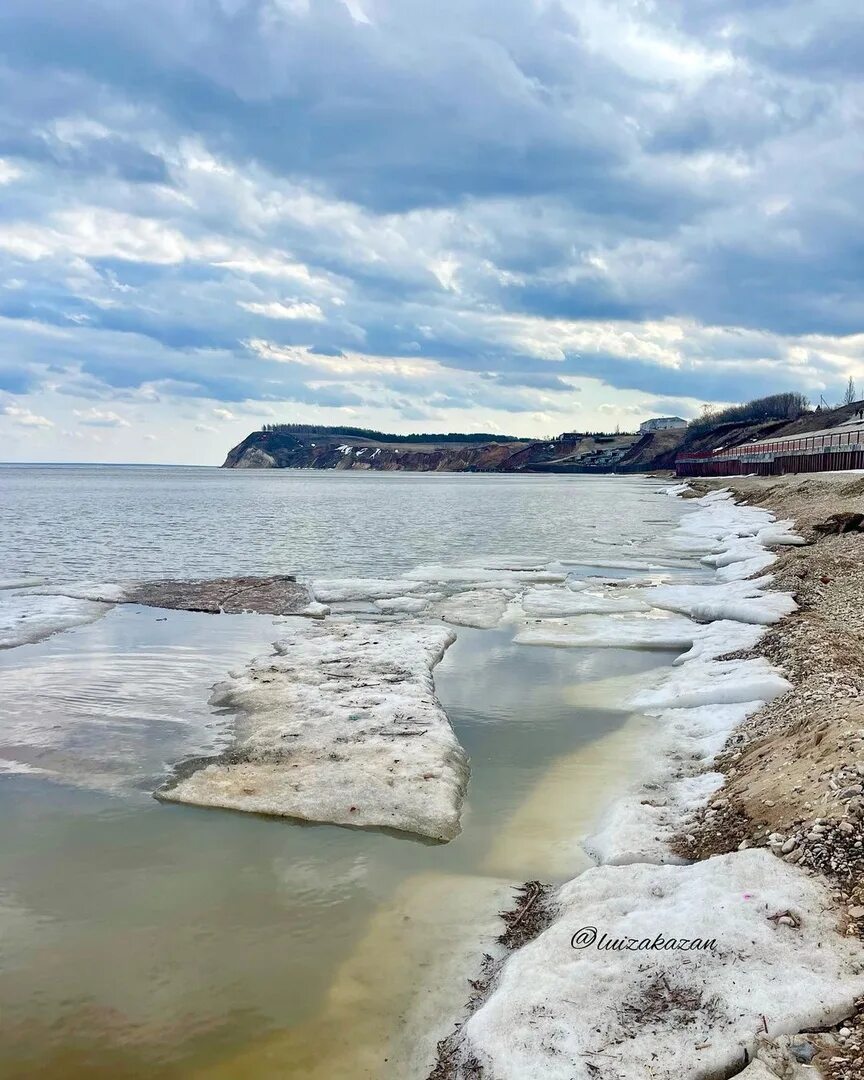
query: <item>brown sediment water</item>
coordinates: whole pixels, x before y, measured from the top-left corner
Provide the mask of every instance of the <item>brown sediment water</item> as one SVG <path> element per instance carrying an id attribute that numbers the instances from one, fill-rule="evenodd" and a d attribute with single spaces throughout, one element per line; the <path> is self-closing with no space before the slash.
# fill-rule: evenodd
<path id="1" fill-rule="evenodd" d="M 639 714 L 632 714 L 623 725 L 576 751 L 556 759 L 505 823 L 484 862 L 485 870 L 519 880 L 540 879 L 560 880 L 574 876 L 593 864 L 579 842 L 591 829 L 605 805 L 614 800 L 637 775 L 641 756 L 654 725 L 649 719 Z"/>
<path id="2" fill-rule="evenodd" d="M 4 754 L 53 773 L 7 776 L 0 787 L 3 941 L 0 992 L 4 1070 L 8 1076 L 214 1077 L 350 1077 L 421 1076 L 423 1065 L 450 1023 L 514 886 L 530 876 L 561 881 L 585 865 L 574 838 L 604 796 L 626 781 L 626 747 L 640 738 L 632 719 L 618 708 L 622 686 L 671 659 L 661 654 L 614 650 L 529 649 L 512 644 L 512 630 L 462 630 L 436 673 L 437 691 L 473 764 L 462 836 L 448 845 L 431 845 L 374 832 L 312 826 L 155 803 L 149 795 L 161 761 L 177 756 L 192 737 L 216 739 L 205 688 L 241 655 L 260 650 L 274 629 L 254 617 L 197 615 L 120 607 L 96 623 L 3 656 L 4 708 L 30 749 L 0 747 Z M 30 705 L 34 692 L 43 704 L 36 715 Z"/>
<path id="3" fill-rule="evenodd" d="M 622 704 L 631 686 L 671 661 L 671 654 L 613 649 L 558 649 L 514 645 L 511 626 L 487 631 L 463 628 L 434 675 L 437 691 L 472 765 L 461 836 L 449 844 L 155 802 L 151 796 L 176 760 L 218 752 L 228 744 L 232 720 L 208 708 L 209 689 L 228 671 L 267 651 L 280 630 L 265 616 L 211 615 L 123 606 L 73 630 L 0 653 L 0 1070 L 6 1078 L 156 1080 L 214 1076 L 390 1078 L 421 1077 L 433 1043 L 464 999 L 480 946 L 497 932 L 496 912 L 508 902 L 511 886 L 534 877 L 558 882 L 584 866 L 577 835 L 627 777 L 627 754 L 643 737 Z M 18 470 L 5 483 L 10 525 L 0 536 L 0 561 L 9 575 L 28 572 L 66 583 L 265 574 L 398 576 L 423 563 L 450 563 L 493 556 L 503 563 L 558 559 L 581 575 L 629 576 L 629 568 L 599 567 L 602 560 L 657 563 L 670 553 L 665 536 L 684 511 L 672 500 L 657 500 L 654 482 L 633 478 L 311 475 L 102 468 Z M 51 535 L 30 528 L 50 505 Z"/>

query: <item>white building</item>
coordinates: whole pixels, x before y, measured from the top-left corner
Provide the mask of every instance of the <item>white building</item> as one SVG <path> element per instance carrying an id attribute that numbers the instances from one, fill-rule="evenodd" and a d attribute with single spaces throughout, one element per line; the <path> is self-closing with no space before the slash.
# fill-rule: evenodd
<path id="1" fill-rule="evenodd" d="M 679 417 L 661 417 L 652 419 L 642 422 L 638 431 L 643 434 L 657 431 L 683 428 L 687 426 L 687 421 Z"/>

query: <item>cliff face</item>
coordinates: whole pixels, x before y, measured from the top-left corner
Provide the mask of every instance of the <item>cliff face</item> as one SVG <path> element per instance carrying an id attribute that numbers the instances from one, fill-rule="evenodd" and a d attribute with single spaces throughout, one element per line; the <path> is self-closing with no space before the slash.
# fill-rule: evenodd
<path id="1" fill-rule="evenodd" d="M 349 470 L 598 473 L 634 473 L 674 468 L 675 458 L 685 445 L 689 451 L 713 450 L 771 436 L 816 430 L 845 422 L 860 412 L 864 403 L 858 402 L 837 409 L 806 413 L 794 421 L 780 420 L 754 423 L 738 422 L 721 423 L 706 431 L 679 429 L 644 434 L 598 435 L 571 433 L 549 441 L 510 440 L 497 442 L 493 436 L 486 441 L 458 441 L 471 436 L 422 437 L 426 442 L 399 442 L 395 437 L 362 429 L 344 429 L 364 434 L 345 434 L 334 428 L 308 432 L 283 429 L 253 432 L 228 453 L 223 468 L 304 468 Z"/>
<path id="2" fill-rule="evenodd" d="M 506 465 L 507 460 L 528 444 L 521 442 L 488 443 L 400 444 L 342 435 L 308 435 L 283 432 L 258 431 L 252 433 L 229 452 L 223 468 L 300 468 L 391 471 L 398 470 L 425 471 L 495 471 Z"/>
<path id="3" fill-rule="evenodd" d="M 255 431 L 229 452 L 223 468 L 300 468 L 389 471 L 452 471 L 505 472 L 528 471 L 580 472 L 638 471 L 655 467 L 662 454 L 672 453 L 680 440 L 669 440 L 675 433 L 660 433 L 661 437 L 568 435 L 548 442 L 511 441 L 491 442 L 396 443 L 354 436 L 278 431 Z"/>

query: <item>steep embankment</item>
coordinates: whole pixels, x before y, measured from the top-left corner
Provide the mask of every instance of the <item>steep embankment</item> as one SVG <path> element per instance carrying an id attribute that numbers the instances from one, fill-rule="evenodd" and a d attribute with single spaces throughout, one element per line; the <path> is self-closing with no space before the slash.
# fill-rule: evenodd
<path id="1" fill-rule="evenodd" d="M 453 437 L 440 441 L 390 441 L 389 437 L 369 438 L 323 429 L 315 432 L 273 430 L 253 432 L 229 452 L 223 468 L 299 468 L 390 471 L 400 470 L 425 471 L 513 472 L 524 471 L 581 472 L 639 471 L 669 467 L 681 441 L 681 431 L 663 432 L 645 436 L 570 433 L 548 441 L 502 439 L 479 442 L 467 436 L 464 443 Z"/>
<path id="2" fill-rule="evenodd" d="M 530 444 L 526 442 L 507 441 L 484 443 L 469 442 L 415 443 L 398 443 L 341 434 L 317 433 L 298 433 L 283 431 L 255 431 L 229 452 L 223 468 L 299 468 L 390 471 L 395 470 L 434 471 L 494 471 L 505 465 L 509 458 Z"/>
<path id="3" fill-rule="evenodd" d="M 320 427 L 289 425 L 253 432 L 228 452 L 223 468 L 301 468 L 350 470 L 479 472 L 634 473 L 674 468 L 676 455 L 683 450 L 703 452 L 779 435 L 791 435 L 832 427 L 852 418 L 861 402 L 836 409 L 805 413 L 796 420 L 734 421 L 706 426 L 701 422 L 685 428 L 640 434 L 567 433 L 550 440 L 535 441 L 494 435 L 398 436 L 356 428 Z"/>

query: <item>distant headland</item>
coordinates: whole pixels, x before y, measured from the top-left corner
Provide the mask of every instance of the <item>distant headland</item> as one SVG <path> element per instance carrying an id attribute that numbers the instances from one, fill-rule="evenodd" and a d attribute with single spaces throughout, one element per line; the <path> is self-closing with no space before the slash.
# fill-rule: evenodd
<path id="1" fill-rule="evenodd" d="M 862 402 L 848 402 L 836 408 L 811 408 L 803 396 L 796 393 L 780 393 L 721 410 L 705 410 L 701 416 L 688 422 L 676 417 L 658 417 L 643 422 L 638 432 L 570 431 L 542 440 L 490 433 L 394 434 L 358 427 L 286 423 L 266 424 L 230 450 L 222 467 L 248 469 L 301 468 L 375 471 L 636 473 L 675 468 L 679 456 L 711 457 L 716 451 L 767 439 L 847 425 L 862 417 Z"/>

